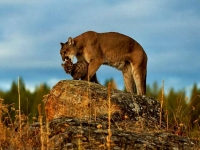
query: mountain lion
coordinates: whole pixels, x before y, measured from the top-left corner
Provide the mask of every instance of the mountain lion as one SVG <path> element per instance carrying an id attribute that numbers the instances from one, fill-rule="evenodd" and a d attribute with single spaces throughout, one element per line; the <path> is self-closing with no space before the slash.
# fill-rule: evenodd
<path id="1" fill-rule="evenodd" d="M 88 31 L 74 38 L 70 37 L 66 43 L 61 43 L 61 48 L 60 53 L 63 61 L 67 60 L 69 57 L 72 61 L 74 56 L 76 57 L 78 61 L 83 60 L 87 61 L 89 65 L 88 68 L 88 75 L 82 80 L 89 80 L 95 76 L 96 78 L 96 72 L 101 65 L 104 64 L 114 67 L 122 71 L 125 85 L 127 91 L 133 93 L 135 92 L 135 85 L 136 87 L 136 93 L 139 95 L 146 95 L 146 85 L 147 63 L 147 56 L 141 45 L 133 39 L 125 35 L 115 32 L 99 33 L 91 31 Z"/>

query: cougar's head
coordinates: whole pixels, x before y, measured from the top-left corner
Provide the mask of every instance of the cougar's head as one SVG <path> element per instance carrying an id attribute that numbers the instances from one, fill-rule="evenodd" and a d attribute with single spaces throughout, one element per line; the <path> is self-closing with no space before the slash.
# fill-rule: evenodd
<path id="1" fill-rule="evenodd" d="M 77 51 L 75 45 L 74 40 L 70 37 L 66 43 L 60 43 L 61 45 L 60 54 L 62 58 L 63 61 L 67 61 L 67 59 L 70 59 L 72 62 L 75 55 L 76 57 Z"/>

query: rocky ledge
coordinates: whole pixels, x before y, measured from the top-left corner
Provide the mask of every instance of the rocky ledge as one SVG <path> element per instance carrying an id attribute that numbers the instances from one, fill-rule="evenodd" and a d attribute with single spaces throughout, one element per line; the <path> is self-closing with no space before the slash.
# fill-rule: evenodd
<path id="1" fill-rule="evenodd" d="M 151 97 L 133 95 L 130 93 L 123 92 L 118 90 L 114 90 L 94 83 L 74 80 L 64 80 L 59 82 L 54 86 L 49 94 L 44 97 L 46 114 L 47 118 L 50 122 L 49 145 L 53 145 L 56 149 L 86 149 L 90 150 L 107 149 L 111 149 L 115 150 L 120 149 L 126 150 L 141 149 L 199 149 L 199 141 L 193 140 L 186 137 L 179 136 L 170 132 L 166 131 L 164 117 L 163 113 L 160 113 L 160 103 L 155 99 Z"/>

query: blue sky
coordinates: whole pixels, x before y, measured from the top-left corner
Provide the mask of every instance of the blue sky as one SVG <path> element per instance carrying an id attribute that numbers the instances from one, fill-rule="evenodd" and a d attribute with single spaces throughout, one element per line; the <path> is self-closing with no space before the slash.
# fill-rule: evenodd
<path id="1" fill-rule="evenodd" d="M 59 53 L 60 49 L 60 42 L 65 42 L 70 37 L 74 37 L 86 31 L 91 30 L 98 32 L 104 32 L 113 31 L 125 34 L 133 38 L 141 44 L 145 50 L 148 56 L 148 63 L 147 84 L 152 84 L 155 80 L 161 86 L 164 79 L 166 90 L 173 86 L 177 90 L 184 89 L 187 91 L 191 91 L 191 86 L 196 82 L 200 88 L 200 65 L 199 61 L 200 55 L 200 4 L 199 0 L 186 1 L 184 0 L 140 0 L 125 0 L 127 1 L 113 0 L 109 1 L 103 0 L 99 1 L 89 0 L 80 1 L 76 0 L 61 1 L 63 0 L 45 0 L 41 1 L 37 0 L 31 1 L 23 0 L 1 0 L 0 5 L 0 90 L 8 90 L 13 80 L 17 80 L 18 76 L 23 78 L 28 88 L 31 89 L 42 82 L 46 82 L 48 85 L 52 86 L 60 80 L 67 79 L 73 79 L 68 75 L 66 75 L 61 66 L 62 61 Z M 109 78 L 114 78 L 120 90 L 124 88 L 122 73 L 110 67 L 102 66 L 97 73 L 97 77 L 102 84 Z"/>

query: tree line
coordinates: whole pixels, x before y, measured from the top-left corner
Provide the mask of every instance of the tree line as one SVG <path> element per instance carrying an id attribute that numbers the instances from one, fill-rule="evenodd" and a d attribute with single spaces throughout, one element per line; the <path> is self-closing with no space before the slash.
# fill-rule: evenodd
<path id="1" fill-rule="evenodd" d="M 30 118 L 28 119 L 32 120 L 33 117 L 37 117 L 38 113 L 37 108 L 38 104 L 43 104 L 42 99 L 43 101 L 43 96 L 49 93 L 50 89 L 50 88 L 46 83 L 42 83 L 38 86 L 36 86 L 34 92 L 32 92 L 26 88 L 25 84 L 22 78 L 19 78 L 19 82 L 17 81 L 13 81 L 9 90 L 8 91 L 4 91 L 0 90 L 0 98 L 4 100 L 4 104 L 7 104 L 7 106 L 11 106 L 9 108 L 10 117 L 14 120 L 17 114 L 18 113 L 16 113 L 19 107 L 19 94 L 20 96 L 20 98 L 21 104 L 20 102 L 21 110 L 22 114 L 24 114 Z M 19 88 L 20 90 L 20 94 L 19 93 Z"/>
<path id="2" fill-rule="evenodd" d="M 198 89 L 197 84 L 194 84 L 191 91 L 190 97 L 186 97 L 186 93 L 184 90 L 176 91 L 173 87 L 169 89 L 169 93 L 164 93 L 162 86 L 159 86 L 157 82 L 154 82 L 153 85 L 147 85 L 147 95 L 155 98 L 162 103 L 163 113 L 165 114 L 165 118 L 169 123 L 170 127 L 176 127 L 182 125 L 187 127 L 187 129 L 192 129 L 196 128 L 200 130 L 200 89 Z M 45 83 L 41 83 L 40 85 L 36 86 L 34 92 L 30 92 L 26 87 L 24 82 L 21 77 L 19 80 L 20 89 L 21 109 L 22 113 L 29 117 L 31 121 L 33 117 L 37 117 L 38 114 L 37 109 L 38 104 L 43 104 L 42 100 L 44 95 L 48 94 L 50 91 L 50 87 Z M 10 114 L 11 118 L 15 118 L 16 114 L 16 111 L 19 107 L 19 100 L 18 102 L 19 93 L 18 82 L 13 81 L 10 89 L 6 91 L 0 90 L 0 98 L 4 100 L 4 104 L 10 105 Z M 104 86 L 107 86 L 110 81 L 112 88 L 117 89 L 117 84 L 113 79 L 109 79 L 105 81 Z"/>

